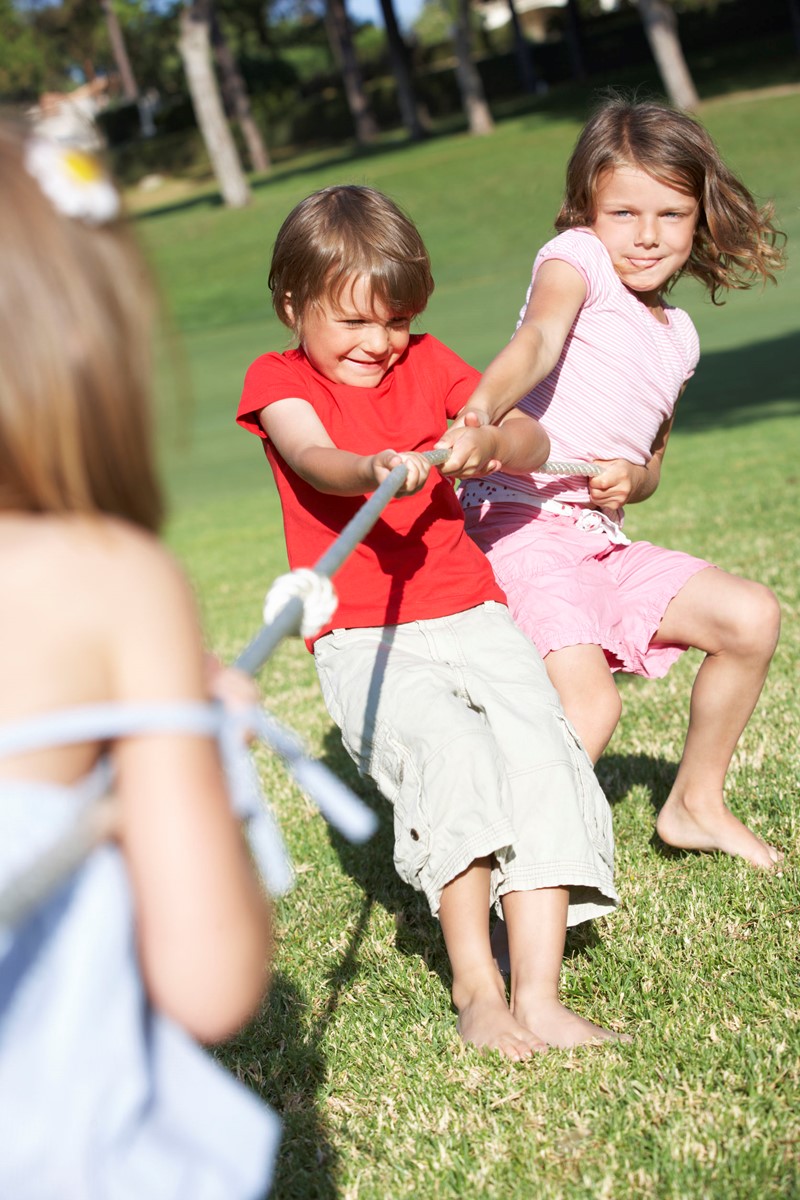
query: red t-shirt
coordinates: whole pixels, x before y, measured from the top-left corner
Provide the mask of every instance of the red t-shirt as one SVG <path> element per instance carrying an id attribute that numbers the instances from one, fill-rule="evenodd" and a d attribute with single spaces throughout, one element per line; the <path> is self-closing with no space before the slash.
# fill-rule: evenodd
<path id="1" fill-rule="evenodd" d="M 236 419 L 239 424 L 262 438 L 280 495 L 290 567 L 313 566 L 364 502 L 364 497 L 323 494 L 301 478 L 282 460 L 259 423 L 262 409 L 281 399 L 300 398 L 311 404 L 337 448 L 368 455 L 389 448 L 399 451 L 430 450 L 476 387 L 479 373 L 430 335 L 412 335 L 407 350 L 376 388 L 359 388 L 331 382 L 314 369 L 300 349 L 262 355 L 248 369 Z M 486 558 L 465 533 L 463 514 L 452 483 L 433 468 L 422 491 L 391 500 L 371 532 L 344 563 L 334 580 L 340 603 L 332 620 L 317 636 L 335 628 L 392 625 L 444 616 L 472 608 L 490 599 L 506 603 Z"/>

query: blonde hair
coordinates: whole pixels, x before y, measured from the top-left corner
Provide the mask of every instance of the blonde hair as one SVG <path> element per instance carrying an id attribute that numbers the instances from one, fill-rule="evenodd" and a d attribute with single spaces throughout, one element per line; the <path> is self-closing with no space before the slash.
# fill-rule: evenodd
<path id="1" fill-rule="evenodd" d="M 774 281 L 774 273 L 784 265 L 784 234 L 774 227 L 772 206 L 759 207 L 750 192 L 725 164 L 709 133 L 694 118 L 656 102 L 631 100 L 616 95 L 602 103 L 581 132 L 568 165 L 565 196 L 555 223 L 557 230 L 591 225 L 595 219 L 597 190 L 603 174 L 623 164 L 641 169 L 653 178 L 699 201 L 699 215 L 691 253 L 685 265 L 668 283 L 666 291 L 684 274 L 698 278 L 707 289 L 714 303 L 721 303 L 719 292 L 729 289 L 745 289 L 757 282 Z"/>
<path id="2" fill-rule="evenodd" d="M 164 513 L 156 474 L 150 415 L 151 365 L 150 355 L 154 289 L 125 223 L 119 219 L 93 226 L 57 211 L 25 166 L 26 129 L 0 122 L 0 260 L 3 264 L 0 291 L 0 508 L 46 513 L 102 513 L 120 516 L 155 531 Z"/>
<path id="3" fill-rule="evenodd" d="M 280 320 L 301 337 L 303 317 L 309 307 L 326 298 L 337 304 L 348 281 L 359 276 L 367 281 L 371 296 L 397 315 L 415 316 L 423 311 L 434 288 L 428 253 L 415 225 L 390 198 L 373 188 L 353 185 L 336 185 L 317 191 L 299 203 L 284 221 L 275 242 L 269 278 L 273 306 Z"/>

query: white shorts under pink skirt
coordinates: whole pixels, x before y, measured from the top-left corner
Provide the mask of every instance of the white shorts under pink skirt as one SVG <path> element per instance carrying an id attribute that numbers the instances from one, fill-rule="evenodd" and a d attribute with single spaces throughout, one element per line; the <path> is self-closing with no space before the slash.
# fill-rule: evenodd
<path id="1" fill-rule="evenodd" d="M 653 639 L 669 603 L 693 575 L 713 565 L 707 561 L 641 541 L 615 545 L 603 528 L 579 529 L 575 518 L 516 503 L 495 503 L 466 508 L 466 530 L 485 553 L 506 596 L 514 621 L 536 646 L 543 658 L 552 651 L 579 644 L 596 644 L 604 650 L 610 669 L 654 678 L 664 676 L 687 646 L 674 644 L 654 644 Z"/>

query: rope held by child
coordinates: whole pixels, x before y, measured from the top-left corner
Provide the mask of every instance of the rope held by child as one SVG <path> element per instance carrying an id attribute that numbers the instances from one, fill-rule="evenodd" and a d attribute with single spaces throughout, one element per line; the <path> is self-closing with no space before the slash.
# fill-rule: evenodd
<path id="1" fill-rule="evenodd" d="M 237 658 L 233 665 L 253 675 L 263 666 L 283 638 L 301 633 L 306 637 L 313 636 L 329 619 L 336 607 L 336 594 L 328 581 L 371 530 L 385 507 L 404 484 L 408 468 L 401 463 L 394 469 L 358 511 L 325 553 L 312 568 L 300 568 L 276 579 L 265 599 L 263 627 Z M 547 474 L 593 476 L 600 474 L 601 468 L 593 463 L 548 461 L 538 469 Z M 422 457 L 432 465 L 440 465 L 446 461 L 450 452 L 449 447 L 423 452 Z"/>

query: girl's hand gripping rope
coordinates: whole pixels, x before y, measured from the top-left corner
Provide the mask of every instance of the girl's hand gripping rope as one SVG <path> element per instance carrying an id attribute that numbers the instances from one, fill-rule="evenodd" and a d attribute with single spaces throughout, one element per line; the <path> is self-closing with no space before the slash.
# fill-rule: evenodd
<path id="1" fill-rule="evenodd" d="M 464 478 L 485 475 L 501 469 L 502 461 L 498 455 L 500 438 L 498 428 L 488 423 L 480 413 L 466 412 L 460 420 L 452 426 L 437 445 L 450 447 L 450 455 L 442 470 L 442 474 Z"/>

